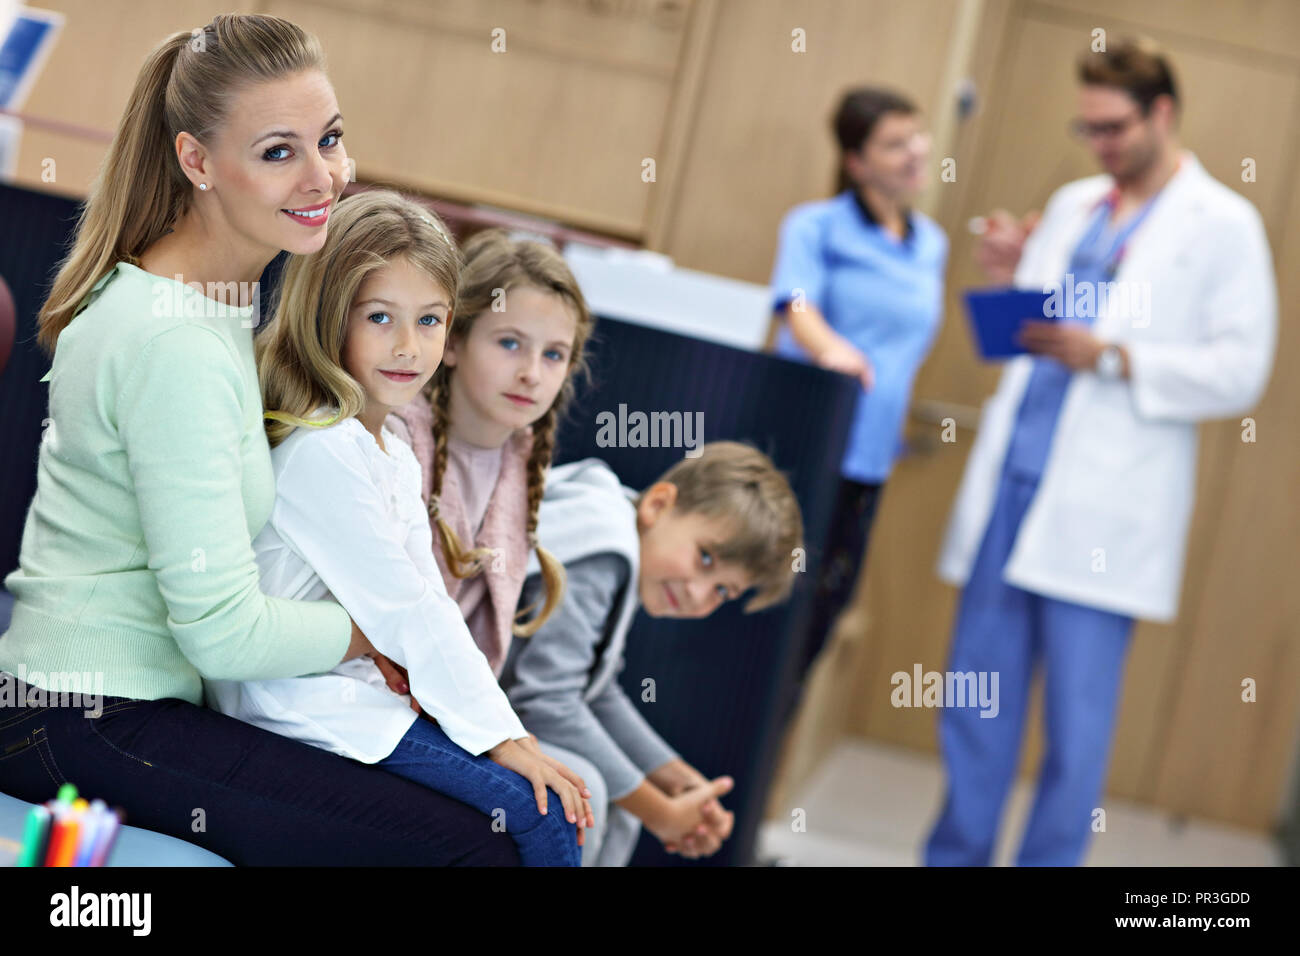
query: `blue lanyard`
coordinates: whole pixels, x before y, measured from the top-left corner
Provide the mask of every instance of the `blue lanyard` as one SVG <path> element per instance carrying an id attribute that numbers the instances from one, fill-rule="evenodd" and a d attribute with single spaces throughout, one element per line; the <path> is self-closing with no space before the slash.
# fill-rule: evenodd
<path id="1" fill-rule="evenodd" d="M 1113 279 L 1125 254 L 1128 240 L 1145 218 L 1162 192 L 1163 188 L 1140 207 L 1138 212 L 1118 229 L 1105 255 L 1096 257 L 1083 253 L 1083 262 L 1089 265 L 1101 263 L 1104 274 L 1108 280 Z M 1114 207 L 1115 195 L 1114 192 L 1101 201 L 1092 223 L 1077 247 L 1073 261 L 1080 260 L 1080 250 L 1091 250 L 1101 237 Z"/>

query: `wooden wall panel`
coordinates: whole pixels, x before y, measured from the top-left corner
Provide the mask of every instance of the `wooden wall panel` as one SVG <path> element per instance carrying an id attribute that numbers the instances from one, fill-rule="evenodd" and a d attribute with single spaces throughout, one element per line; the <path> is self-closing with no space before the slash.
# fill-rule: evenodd
<path id="1" fill-rule="evenodd" d="M 500 205 L 631 238 L 642 236 L 651 185 L 642 181 L 642 160 L 659 155 L 690 4 L 632 6 L 495 0 L 489 3 L 269 0 L 269 10 L 314 31 L 328 50 L 330 72 L 348 125 L 346 138 L 362 179 L 391 182 L 449 198 Z M 504 29 L 505 52 L 492 52 L 493 29 Z M 637 17 L 615 15 L 624 9 L 645 13 Z"/>
<path id="2" fill-rule="evenodd" d="M 713 42 L 703 73 L 696 115 L 673 206 L 663 233 L 652 237 L 654 247 L 672 256 L 680 265 L 763 283 L 770 275 L 778 225 L 785 212 L 796 203 L 831 194 L 837 154 L 828 124 L 840 94 L 851 85 L 887 83 L 910 95 L 928 115 L 948 99 L 938 87 L 947 61 L 956 5 L 954 0 L 918 0 L 904 5 L 881 0 L 825 0 L 797 5 L 777 0 L 720 0 Z M 807 53 L 792 52 L 792 30 L 805 30 Z"/>
<path id="3" fill-rule="evenodd" d="M 22 111 L 111 135 L 122 114 L 139 69 L 148 53 L 170 33 L 202 26 L 212 17 L 212 4 L 201 0 L 141 0 L 131 3 L 96 0 L 42 0 L 34 6 L 64 13 L 65 26 Z M 23 135 L 15 178 L 18 184 L 71 196 L 84 195 L 94 178 L 107 147 L 107 140 L 47 131 L 29 125 Z M 42 179 L 43 160 L 54 159 L 55 180 Z M 236 12 L 252 12 L 253 8 L 245 4 Z"/>

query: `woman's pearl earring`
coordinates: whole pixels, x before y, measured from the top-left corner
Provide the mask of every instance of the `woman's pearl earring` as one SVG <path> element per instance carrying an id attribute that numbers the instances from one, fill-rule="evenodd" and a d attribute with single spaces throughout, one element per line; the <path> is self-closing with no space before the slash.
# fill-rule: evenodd
<path id="1" fill-rule="evenodd" d="M 208 189 L 208 185 L 205 183 L 200 183 L 199 185 L 199 189 L 203 191 L 205 191 Z"/>

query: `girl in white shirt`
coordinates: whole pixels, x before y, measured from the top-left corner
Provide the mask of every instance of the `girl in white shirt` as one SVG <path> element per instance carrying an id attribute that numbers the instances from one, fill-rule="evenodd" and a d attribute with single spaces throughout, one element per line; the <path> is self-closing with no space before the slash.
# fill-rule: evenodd
<path id="1" fill-rule="evenodd" d="M 327 241 L 316 254 L 291 257 L 284 271 L 271 323 L 255 342 L 277 492 L 270 519 L 253 541 L 263 592 L 284 598 L 334 598 L 348 611 L 379 653 L 407 670 L 411 695 L 393 694 L 370 656 L 347 661 L 324 675 L 250 682 L 206 682 L 208 704 L 241 720 L 407 777 L 483 811 L 515 838 L 524 865 L 577 865 L 585 827 L 594 825 L 584 782 L 564 765 L 542 753 L 518 720 L 447 590 L 432 553 L 431 531 L 421 497 L 421 470 L 410 448 L 382 424 L 391 410 L 412 400 L 440 363 L 458 283 L 459 253 L 436 215 L 390 191 L 370 191 L 345 199 L 329 212 Z M 560 797 L 565 816 L 548 812 L 548 787 Z"/>

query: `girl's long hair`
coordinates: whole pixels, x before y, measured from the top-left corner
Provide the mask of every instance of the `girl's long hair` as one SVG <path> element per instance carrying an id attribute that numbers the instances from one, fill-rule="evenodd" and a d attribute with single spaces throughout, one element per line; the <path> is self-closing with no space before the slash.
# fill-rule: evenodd
<path id="1" fill-rule="evenodd" d="M 187 211 L 195 190 L 182 171 L 175 152 L 175 137 L 183 131 L 208 144 L 227 117 L 235 95 L 245 84 L 275 80 L 306 70 L 324 70 L 324 56 L 316 38 L 289 21 L 269 16 L 221 14 L 201 29 L 173 33 L 150 53 L 139 74 L 124 113 L 80 215 L 71 249 L 61 264 L 50 293 L 38 315 L 38 343 L 52 356 L 60 333 L 72 321 L 90 289 L 120 260 L 138 266 L 138 257 Z"/>
<path id="2" fill-rule="evenodd" d="M 403 257 L 443 289 L 454 303 L 458 286 L 459 254 L 448 230 L 435 213 L 416 202 L 386 189 L 358 193 L 339 202 L 330 214 L 326 242 L 315 254 L 290 256 L 272 298 L 270 323 L 254 340 L 268 442 L 274 448 L 297 427 L 321 427 L 357 415 L 365 406 L 364 388 L 343 368 L 342 359 L 349 309 L 367 275 Z M 332 407 L 336 414 L 321 420 L 307 418 L 321 405 Z M 448 315 L 446 334 L 451 335 L 455 310 Z"/>
<path id="3" fill-rule="evenodd" d="M 546 594 L 540 613 L 526 623 L 522 621 L 533 609 L 521 610 L 511 630 L 516 636 L 527 637 L 535 633 L 557 608 L 565 590 L 564 565 L 539 543 L 537 537 L 538 514 L 554 449 L 556 428 L 574 392 L 574 376 L 586 373 L 585 346 L 595 324 L 577 282 L 561 255 L 553 248 L 540 242 L 512 239 L 501 229 L 489 229 L 472 236 L 464 245 L 465 260 L 456 307 L 458 322 L 447 334 L 461 344 L 467 339 L 478 316 L 490 310 L 500 296 L 518 288 L 533 288 L 558 296 L 575 316 L 575 332 L 565 382 L 552 405 L 532 426 L 532 446 L 527 465 L 528 487 L 527 537 L 539 560 Z M 482 572 L 483 549 L 468 551 L 445 519 L 437 512 L 448 456 L 446 438 L 450 417 L 450 385 L 456 369 L 443 362 L 427 386 L 433 412 L 434 456 L 430 510 L 434 514 L 448 567 L 456 577 L 465 578 Z"/>

